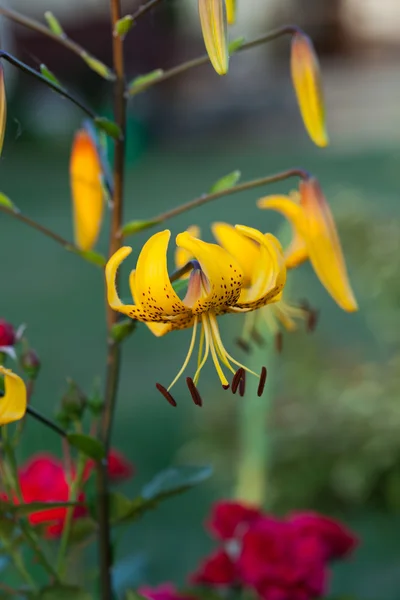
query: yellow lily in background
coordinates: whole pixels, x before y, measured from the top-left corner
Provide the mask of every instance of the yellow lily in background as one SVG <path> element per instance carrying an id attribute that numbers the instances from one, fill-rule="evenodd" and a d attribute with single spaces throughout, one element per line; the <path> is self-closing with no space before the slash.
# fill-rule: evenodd
<path id="1" fill-rule="evenodd" d="M 236 16 L 237 6 L 236 8 L 237 1 L 235 0 L 225 0 L 228 26 L 229 25 L 233 25 L 236 21 Z"/>
<path id="2" fill-rule="evenodd" d="M 95 141 L 86 129 L 81 129 L 75 135 L 73 143 L 70 161 L 70 182 L 73 202 L 74 224 L 74 237 L 76 245 L 83 251 L 91 250 L 97 241 L 101 227 L 104 209 L 104 193 L 102 180 L 103 174 L 102 165 Z"/>
<path id="3" fill-rule="evenodd" d="M 185 248 L 181 247 L 177 247 L 175 251 L 175 265 L 177 269 L 183 268 L 193 257 Z M 187 233 L 196 238 L 200 238 L 201 234 L 200 228 L 196 225 L 191 225 L 186 229 Z M 189 273 L 185 276 L 189 278 Z"/>
<path id="4" fill-rule="evenodd" d="M 319 63 L 312 41 L 309 37 L 301 33 L 297 33 L 292 37 L 291 54 L 291 71 L 292 79 L 297 98 L 298 103 L 304 124 L 309 135 L 315 144 L 320 147 L 324 147 L 328 145 L 329 141 L 326 129 L 325 116 L 325 107 Z"/>
<path id="5" fill-rule="evenodd" d="M 285 255 L 287 265 L 293 268 L 308 258 L 322 284 L 340 307 L 345 311 L 353 312 L 359 309 L 351 287 L 339 238 L 331 211 L 319 184 L 315 178 L 310 178 L 301 182 L 299 188 L 299 195 L 295 194 L 291 196 L 268 196 L 259 200 L 257 204 L 260 208 L 275 210 L 282 213 L 291 223 L 295 233 L 294 240 Z"/>
<path id="6" fill-rule="evenodd" d="M 4 71 L 2 66 L 0 63 L 0 157 L 1 155 L 3 146 L 6 127 L 7 112 L 6 93 L 4 79 Z"/>
<path id="7" fill-rule="evenodd" d="M 216 72 L 220 75 L 224 75 L 228 72 L 229 60 L 227 29 L 227 19 L 225 5 L 225 0 L 199 0 L 199 13 L 204 42 L 211 62 Z"/>
<path id="8" fill-rule="evenodd" d="M 153 235 L 144 245 L 138 258 L 136 270 L 130 273 L 130 286 L 134 304 L 126 305 L 121 302 L 115 284 L 117 271 L 121 263 L 133 250 L 129 247 L 123 247 L 112 256 L 106 266 L 106 277 L 108 301 L 111 308 L 132 318 L 150 324 L 163 324 L 169 331 L 193 327 L 193 331 L 188 353 L 179 372 L 167 389 L 157 383 L 158 388 L 170 402 L 175 403 L 169 391 L 186 369 L 195 347 L 198 325 L 201 329 L 197 368 L 193 378 L 187 378 L 188 386 L 194 398 L 194 391 L 202 369 L 210 354 L 222 385 L 226 389 L 230 386 L 220 363 L 233 373 L 248 371 L 259 378 L 258 375 L 234 359 L 226 350 L 221 339 L 216 317 L 226 313 L 246 313 L 274 301 L 283 289 L 286 278 L 283 256 L 276 238 L 267 238 L 255 229 L 243 226 L 236 226 L 243 236 L 256 241 L 259 245 L 259 255 L 250 278 L 250 284 L 245 288 L 243 284 L 243 272 L 241 266 L 226 250 L 215 244 L 207 243 L 185 232 L 179 234 L 176 239 L 177 246 L 193 257 L 192 268 L 185 297 L 181 300 L 172 286 L 167 269 L 167 251 L 171 231 L 166 230 Z M 239 367 L 238 372 L 232 365 Z"/>
<path id="9" fill-rule="evenodd" d="M 4 376 L 5 391 L 4 396 L 0 397 L 0 425 L 4 425 L 21 419 L 25 415 L 27 403 L 27 393 L 25 383 L 21 378 L 10 370 L 0 365 L 0 375 Z"/>

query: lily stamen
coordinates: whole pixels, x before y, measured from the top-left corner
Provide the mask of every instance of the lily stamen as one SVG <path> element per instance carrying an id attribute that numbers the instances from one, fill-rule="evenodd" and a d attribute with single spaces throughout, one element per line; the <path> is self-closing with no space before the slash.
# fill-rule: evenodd
<path id="1" fill-rule="evenodd" d="M 177 404 L 175 400 L 165 387 L 160 384 L 161 383 L 156 383 L 156 387 L 164 397 L 169 403 L 171 405 L 176 408 Z"/>
<path id="2" fill-rule="evenodd" d="M 246 371 L 243 371 L 243 373 L 239 383 L 239 394 L 242 398 L 243 397 L 245 393 L 246 377 Z"/>
<path id="3" fill-rule="evenodd" d="M 200 407 L 202 407 L 203 403 L 202 399 L 198 390 L 194 383 L 192 378 L 188 377 L 187 376 L 186 381 L 187 385 L 190 392 L 193 400 L 196 405 Z"/>
<path id="4" fill-rule="evenodd" d="M 263 393 L 267 377 L 267 370 L 265 366 L 263 366 L 261 371 L 260 380 L 257 392 L 257 394 L 260 398 Z"/>
<path id="5" fill-rule="evenodd" d="M 232 380 L 231 389 L 233 394 L 236 394 L 237 390 L 242 379 L 243 373 L 245 372 L 243 368 L 242 367 L 237 370 Z"/>

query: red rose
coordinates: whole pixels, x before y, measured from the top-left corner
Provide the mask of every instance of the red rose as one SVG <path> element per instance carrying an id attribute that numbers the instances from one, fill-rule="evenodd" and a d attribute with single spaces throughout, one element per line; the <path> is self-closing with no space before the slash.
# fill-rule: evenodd
<path id="1" fill-rule="evenodd" d="M 114 449 L 110 449 L 108 457 L 108 475 L 111 482 L 118 483 L 127 480 L 133 476 L 135 471 L 133 464 L 125 458 L 123 454 Z M 95 461 L 89 460 L 86 464 L 84 478 L 86 480 L 88 479 L 95 468 Z"/>
<path id="2" fill-rule="evenodd" d="M 149 600 L 194 600 L 194 598 L 187 595 L 185 596 L 179 593 L 174 584 L 168 582 L 159 585 L 155 587 L 147 586 L 143 586 L 138 589 L 138 593 L 143 596 Z"/>
<path id="3" fill-rule="evenodd" d="M 233 538 L 242 536 L 250 525 L 261 518 L 261 512 L 255 507 L 249 506 L 242 503 L 231 501 L 222 501 L 215 504 L 212 509 L 210 518 L 207 523 L 207 527 L 211 534 L 218 539 L 224 540 L 228 540 Z"/>
<path id="4" fill-rule="evenodd" d="M 314 539 L 319 541 L 323 546 L 326 560 L 332 560 L 342 558 L 349 555 L 355 549 L 358 544 L 358 540 L 356 536 L 340 522 L 320 514 L 311 512 L 305 512 L 303 513 L 295 513 L 290 517 L 289 521 L 296 530 L 298 535 L 306 539 Z"/>
<path id="5" fill-rule="evenodd" d="M 205 559 L 201 564 L 198 570 L 190 577 L 190 581 L 195 584 L 201 584 L 213 586 L 224 585 L 233 585 L 237 580 L 237 568 L 225 550 L 219 550 Z"/>
<path id="6" fill-rule="evenodd" d="M 0 347 L 10 346 L 14 345 L 16 340 L 15 335 L 15 331 L 12 325 L 0 318 Z"/>

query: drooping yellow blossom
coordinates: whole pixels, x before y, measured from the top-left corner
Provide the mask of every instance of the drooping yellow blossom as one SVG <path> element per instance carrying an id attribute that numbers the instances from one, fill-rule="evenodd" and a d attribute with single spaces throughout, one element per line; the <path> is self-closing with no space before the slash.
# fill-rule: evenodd
<path id="1" fill-rule="evenodd" d="M 237 0 L 225 0 L 226 7 L 227 19 L 228 25 L 232 25 L 235 23 L 236 19 L 236 13 L 237 7 L 236 9 Z"/>
<path id="2" fill-rule="evenodd" d="M 102 180 L 102 166 L 95 142 L 89 132 L 85 129 L 81 129 L 75 135 L 73 143 L 70 161 L 70 182 L 73 202 L 74 224 L 74 237 L 76 245 L 83 251 L 91 250 L 94 246 L 100 233 L 104 208 L 104 194 Z"/>
<path id="3" fill-rule="evenodd" d="M 0 425 L 4 425 L 21 419 L 25 415 L 27 403 L 27 394 L 24 381 L 17 375 L 10 370 L 0 365 L 0 375 L 4 375 L 4 381 L 5 391 L 4 396 L 0 396 Z"/>
<path id="4" fill-rule="evenodd" d="M 257 376 L 258 375 L 236 361 L 227 351 L 222 342 L 217 322 L 217 316 L 227 313 L 246 313 L 272 302 L 280 295 L 286 280 L 286 271 L 282 252 L 276 238 L 264 236 L 256 230 L 245 226 L 236 226 L 242 235 L 257 242 L 259 250 L 253 271 L 248 276 L 250 283 L 247 287 L 242 286 L 244 276 L 241 266 L 228 252 L 218 245 L 207 243 L 185 232 L 179 234 L 176 239 L 177 246 L 193 257 L 192 268 L 185 297 L 181 300 L 172 286 L 167 269 L 167 251 L 171 231 L 166 230 L 153 235 L 144 245 L 138 258 L 136 270 L 130 273 L 130 286 L 134 304 L 124 305 L 118 295 L 115 282 L 117 270 L 133 249 L 124 246 L 111 257 L 106 267 L 106 275 L 108 302 L 113 309 L 137 320 L 166 327 L 168 331 L 193 327 L 193 332 L 189 350 L 182 367 L 168 389 L 162 388 L 167 394 L 186 369 L 195 347 L 198 325 L 201 329 L 197 369 L 191 382 L 196 386 L 202 369 L 210 354 L 222 385 L 227 388 L 229 384 L 221 364 L 235 374 L 233 364 Z"/>
<path id="5" fill-rule="evenodd" d="M 326 129 L 325 116 L 325 107 L 321 79 L 319 63 L 313 44 L 310 38 L 304 34 L 299 32 L 292 37 L 291 56 L 291 74 L 294 87 L 303 122 L 310 137 L 317 146 L 323 147 L 327 146 L 329 141 Z"/>
<path id="6" fill-rule="evenodd" d="M 0 157 L 1 155 L 3 146 L 6 127 L 7 111 L 6 95 L 4 79 L 4 73 L 2 65 L 0 63 Z"/>
<path id="7" fill-rule="evenodd" d="M 275 210 L 282 213 L 291 223 L 295 232 L 295 237 L 286 256 L 286 265 L 294 268 L 307 257 L 309 259 L 319 279 L 332 297 L 343 310 L 350 312 L 358 311 L 358 306 L 351 287 L 339 238 L 331 211 L 319 184 L 315 178 L 310 178 L 301 182 L 299 188 L 299 196 L 268 196 L 258 201 L 258 207 Z"/>
<path id="8" fill-rule="evenodd" d="M 228 72 L 229 60 L 227 28 L 227 18 L 225 6 L 225 0 L 199 0 L 199 13 L 204 42 L 211 62 L 216 72 L 220 75 L 224 75 Z"/>

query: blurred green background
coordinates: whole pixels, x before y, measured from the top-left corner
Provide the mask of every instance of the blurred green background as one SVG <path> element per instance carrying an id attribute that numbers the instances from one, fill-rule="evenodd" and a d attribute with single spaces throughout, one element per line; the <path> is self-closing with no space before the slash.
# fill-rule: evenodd
<path id="1" fill-rule="evenodd" d="M 301 128 L 281 55 L 266 56 L 265 64 L 238 57 L 236 95 L 210 71 L 175 88 L 164 88 L 130 106 L 125 216 L 127 220 L 147 218 L 207 191 L 218 178 L 238 168 L 246 180 L 300 165 L 318 176 L 336 218 L 360 311 L 354 315 L 344 314 L 330 299 L 307 264 L 291 276 L 290 291 L 294 301 L 306 299 L 321 312 L 316 333 L 285 334 L 283 353 L 276 355 L 272 338 L 264 348 L 247 357 L 233 344 L 243 325 L 241 318 L 225 317 L 220 321 L 226 347 L 247 364 L 265 359 L 269 368 L 268 391 L 269 411 L 265 418 L 268 458 L 268 506 L 279 514 L 298 508 L 314 509 L 343 518 L 363 540 L 354 558 L 335 569 L 331 594 L 370 600 L 398 600 L 400 585 L 400 469 L 399 340 L 398 329 L 400 289 L 398 267 L 400 230 L 399 185 L 400 140 L 396 139 L 390 108 L 366 101 L 374 91 L 379 64 L 368 69 L 368 55 L 349 58 L 340 46 L 324 56 L 332 145 L 324 151 L 314 148 Z M 172 464 L 214 464 L 214 476 L 207 484 L 167 502 L 136 524 L 118 533 L 116 579 L 120 589 L 146 582 L 175 581 L 181 584 L 212 544 L 201 525 L 214 500 L 233 496 L 240 452 L 238 440 L 244 404 L 256 401 L 249 394 L 244 398 L 223 394 L 211 366 L 199 382 L 205 407 L 194 407 L 183 381 L 176 386 L 177 409 L 172 409 L 155 389 L 157 380 L 167 386 L 181 365 L 189 342 L 189 332 L 178 332 L 157 340 L 141 325 L 125 345 L 113 444 L 135 462 L 137 474 L 122 490 L 133 495 L 156 473 Z M 97 377 L 104 378 L 105 350 L 105 304 L 102 272 L 4 214 L 0 215 L 2 262 L 1 316 L 15 324 L 27 323 L 29 340 L 43 362 L 33 406 L 51 416 L 56 412 L 68 375 L 88 391 Z M 24 213 L 71 240 L 72 233 L 68 167 L 71 138 L 81 116 L 53 95 L 36 98 L 37 89 L 21 77 L 11 96 L 6 144 L 1 161 L 1 191 L 9 196 Z M 280 216 L 256 209 L 255 200 L 264 194 L 289 191 L 292 181 L 211 203 L 168 224 L 174 235 L 194 222 L 202 227 L 204 239 L 211 239 L 209 224 L 218 220 L 244 224 L 275 232 L 282 226 Z M 28 420 L 20 452 L 21 460 L 41 451 L 62 452 L 56 435 Z M 102 88 L 85 92 L 102 113 L 110 114 L 110 96 Z M 36 61 L 37 52 L 30 49 L 29 40 L 16 40 L 19 56 Z M 130 269 L 147 233 L 130 238 L 134 251 Z M 239 76 L 247 68 L 254 84 L 245 90 Z M 108 222 L 97 248 L 106 253 Z M 393 54 L 384 57 L 385 74 L 389 73 Z M 271 83 L 264 89 L 261 76 L 265 68 Z M 160 66 L 162 50 L 150 67 Z M 153 15 L 146 26 L 157 27 Z"/>

